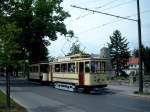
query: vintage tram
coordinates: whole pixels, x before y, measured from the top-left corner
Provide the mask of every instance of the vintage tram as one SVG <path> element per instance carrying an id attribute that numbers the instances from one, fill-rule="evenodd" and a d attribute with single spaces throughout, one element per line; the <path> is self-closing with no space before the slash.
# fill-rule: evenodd
<path id="1" fill-rule="evenodd" d="M 107 77 L 108 75 L 106 71 L 107 63 L 107 59 L 94 56 L 87 54 L 75 54 L 75 55 L 63 57 L 64 58 L 58 58 L 53 61 L 54 62 L 48 63 L 39 63 L 30 65 L 30 70 L 29 79 L 31 80 L 43 82 L 49 82 L 53 83 L 54 87 L 57 88 L 72 91 L 78 91 L 79 89 L 85 91 L 90 91 L 96 88 L 100 88 L 108 86 L 107 85 Z"/>

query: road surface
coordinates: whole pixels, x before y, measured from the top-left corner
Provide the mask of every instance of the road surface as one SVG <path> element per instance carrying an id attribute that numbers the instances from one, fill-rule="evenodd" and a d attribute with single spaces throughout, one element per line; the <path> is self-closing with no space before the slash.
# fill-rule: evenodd
<path id="1" fill-rule="evenodd" d="M 13 98 L 30 112 L 150 112 L 150 99 L 140 98 L 135 97 L 133 96 L 129 96 L 125 94 L 119 94 L 121 90 L 114 90 L 109 87 L 99 93 L 95 94 L 91 94 L 75 93 L 56 89 L 49 86 L 43 86 L 29 82 L 25 80 L 17 80 L 13 79 L 11 82 L 11 97 Z M 5 79 L 1 78 L 0 79 L 0 90 L 1 88 L 4 92 L 5 90 Z"/>

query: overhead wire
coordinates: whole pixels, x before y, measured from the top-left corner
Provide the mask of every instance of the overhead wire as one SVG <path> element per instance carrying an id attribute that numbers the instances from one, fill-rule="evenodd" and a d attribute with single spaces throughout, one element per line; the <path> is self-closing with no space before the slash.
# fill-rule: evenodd
<path id="1" fill-rule="evenodd" d="M 135 2 L 135 0 L 132 0 L 118 4 L 114 6 L 109 7 L 102 10 L 103 11 L 110 9 L 113 9 L 124 5 L 129 4 L 133 2 Z"/>
<path id="2" fill-rule="evenodd" d="M 136 0 L 132 0 L 118 4 L 114 6 L 109 7 L 102 10 L 100 11 L 106 11 L 104 10 L 112 9 L 125 5 L 135 1 Z M 72 21 L 72 22 L 80 19 L 90 15 L 95 14 L 93 13 L 89 12 L 91 13 L 87 13 L 83 15 L 81 15 L 70 21 Z M 95 8 L 95 9 L 99 9 L 111 4 L 119 0 L 113 1 L 115 0 L 112 1 L 101 6 Z"/>
<path id="3" fill-rule="evenodd" d="M 96 26 L 94 27 L 81 32 L 80 32 L 77 34 L 75 35 L 78 35 L 91 31 L 95 29 L 109 25 L 117 22 L 122 21 L 122 19 L 116 18 L 115 20 L 111 21 L 108 22 L 101 25 Z M 142 11 L 141 14 L 144 14 L 150 12 L 150 9 L 144 11 Z M 132 17 L 136 16 L 138 14 L 133 14 L 129 16 L 125 16 L 129 18 Z M 118 19 L 119 19 L 119 20 L 118 21 Z"/>
<path id="4" fill-rule="evenodd" d="M 86 0 L 86 2 L 82 2 L 75 5 L 83 5 L 89 3 L 93 3 L 91 2 L 95 3 L 96 1 L 96 3 L 100 1 L 98 0 L 92 0 L 88 1 Z"/>
<path id="5" fill-rule="evenodd" d="M 112 0 L 106 3 L 101 6 L 100 6 L 93 9 L 99 9 L 107 6 L 119 0 Z M 81 15 L 70 21 L 72 21 L 77 20 L 81 18 L 85 17 L 92 14 L 93 13 L 87 13 L 83 15 Z"/>
<path id="6" fill-rule="evenodd" d="M 101 6 L 96 7 L 95 9 L 97 9 L 102 8 L 114 3 L 115 2 L 119 0 L 113 0 Z"/>

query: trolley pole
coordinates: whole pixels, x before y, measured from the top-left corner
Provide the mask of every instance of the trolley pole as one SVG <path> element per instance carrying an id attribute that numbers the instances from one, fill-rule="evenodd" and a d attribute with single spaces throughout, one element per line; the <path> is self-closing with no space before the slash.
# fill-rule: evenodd
<path id="1" fill-rule="evenodd" d="M 141 24 L 140 11 L 140 7 L 139 0 L 137 0 L 137 7 L 138 21 L 138 34 L 139 48 L 139 92 L 143 92 L 143 73 L 142 60 L 142 41 L 141 37 L 142 39 L 141 32 Z"/>

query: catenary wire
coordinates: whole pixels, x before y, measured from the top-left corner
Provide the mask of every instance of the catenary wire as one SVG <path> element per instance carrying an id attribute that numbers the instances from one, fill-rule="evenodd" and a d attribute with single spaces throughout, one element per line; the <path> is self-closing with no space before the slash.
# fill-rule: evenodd
<path id="1" fill-rule="evenodd" d="M 102 10 L 100 11 L 106 11 L 104 10 L 112 9 L 125 5 L 129 4 L 135 1 L 136 0 L 132 0 L 118 4 L 114 6 L 109 7 Z M 90 13 L 92 12 L 88 13 L 87 13 L 83 15 L 81 15 L 70 21 L 71 22 L 75 21 L 90 15 L 95 14 L 96 13 Z M 107 4 L 100 6 L 95 8 L 95 9 L 99 9 L 104 7 L 108 5 Z M 112 1 L 110 2 L 109 3 L 109 4 L 114 3 Z M 114 0 L 113 1 L 115 2 Z M 116 0 L 116 1 L 117 1 L 118 0 Z"/>
<path id="2" fill-rule="evenodd" d="M 122 21 L 122 19 L 116 18 L 115 20 L 105 23 L 101 25 L 96 26 L 94 27 L 81 32 L 80 32 L 77 34 L 75 35 L 78 35 L 91 31 L 95 29 L 109 25 L 117 22 Z M 150 8 L 149 10 L 142 11 L 141 14 L 144 14 L 150 12 Z M 125 17 L 129 17 L 128 18 L 136 16 L 138 14 L 132 14 L 134 15 L 127 16 Z M 118 21 L 118 19 L 119 19 L 119 20 Z"/>

